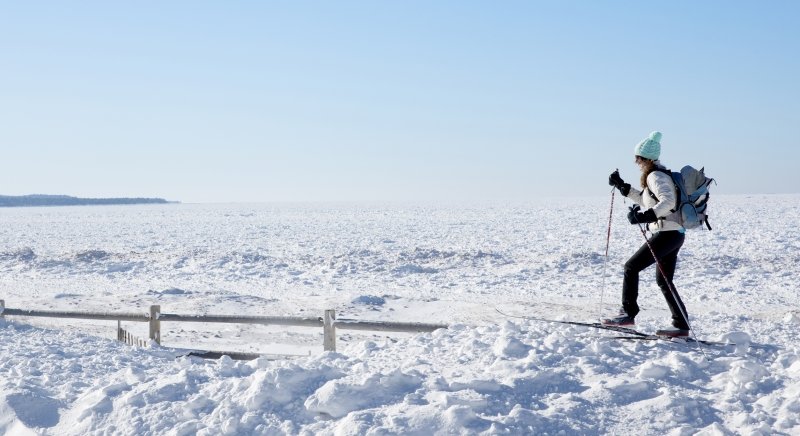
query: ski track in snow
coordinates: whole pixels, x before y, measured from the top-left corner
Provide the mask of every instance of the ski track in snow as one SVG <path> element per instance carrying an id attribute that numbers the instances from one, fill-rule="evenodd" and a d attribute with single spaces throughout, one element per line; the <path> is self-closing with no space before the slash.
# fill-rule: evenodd
<path id="1" fill-rule="evenodd" d="M 163 323 L 163 347 L 135 348 L 115 343 L 112 323 L 11 318 L 0 324 L 0 432 L 15 434 L 555 434 L 800 434 L 800 303 L 795 280 L 800 271 L 800 233 L 792 217 L 800 216 L 800 195 L 714 196 L 711 207 L 712 232 L 690 231 L 681 255 L 676 280 L 698 334 L 706 339 L 739 342 L 741 347 L 706 347 L 707 361 L 694 344 L 612 340 L 604 332 L 502 317 L 493 308 L 516 314 L 585 321 L 617 310 L 623 261 L 642 243 L 642 235 L 625 221 L 622 201 L 617 200 L 608 261 L 604 258 L 608 199 L 545 200 L 533 205 L 446 206 L 346 205 L 181 205 L 4 209 L 0 215 L 0 296 L 9 308 L 145 312 L 150 304 L 161 304 L 163 312 L 319 316 L 330 307 L 342 318 L 450 323 L 452 328 L 419 335 L 339 331 L 337 353 L 321 353 L 321 329 Z M 283 361 L 208 361 L 180 356 L 171 346 L 312 355 Z M 652 331 L 668 323 L 668 312 L 649 269 L 643 274 L 638 329 Z M 140 336 L 146 336 L 146 323 L 124 326 Z M 764 346 L 747 349 L 750 341 Z"/>

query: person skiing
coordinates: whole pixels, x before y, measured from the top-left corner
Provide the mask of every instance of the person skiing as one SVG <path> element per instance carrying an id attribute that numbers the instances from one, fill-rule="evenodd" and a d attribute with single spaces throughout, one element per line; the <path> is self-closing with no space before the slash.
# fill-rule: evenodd
<path id="1" fill-rule="evenodd" d="M 690 332 L 686 309 L 673 283 L 673 277 L 676 269 L 678 254 L 685 240 L 685 230 L 681 224 L 671 216 L 678 203 L 676 188 L 671 176 L 659 160 L 661 149 L 661 132 L 653 132 L 634 147 L 635 161 L 641 171 L 640 183 L 642 190 L 634 189 L 620 177 L 618 170 L 610 174 L 608 181 L 624 196 L 632 200 L 637 204 L 631 207 L 627 217 L 630 223 L 635 225 L 646 224 L 648 229 L 652 234 L 645 243 L 625 262 L 622 292 L 622 307 L 618 317 L 602 320 L 602 324 L 613 326 L 635 326 L 635 318 L 640 310 L 637 303 L 639 287 L 639 273 L 658 261 L 661 267 L 656 269 L 656 281 L 668 305 L 672 315 L 672 328 L 660 330 L 656 334 L 674 337 L 688 337 Z"/>

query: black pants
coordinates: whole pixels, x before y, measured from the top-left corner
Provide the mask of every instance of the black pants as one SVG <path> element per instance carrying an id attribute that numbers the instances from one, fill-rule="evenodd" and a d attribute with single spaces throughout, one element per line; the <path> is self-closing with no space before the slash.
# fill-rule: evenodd
<path id="1" fill-rule="evenodd" d="M 662 231 L 655 234 L 649 239 L 649 243 L 653 250 L 663 270 L 664 274 L 656 268 L 656 275 L 657 283 L 666 300 L 672 314 L 672 322 L 674 327 L 685 329 L 689 328 L 688 322 L 682 315 L 687 312 L 673 283 L 673 278 L 677 263 L 677 257 L 685 239 L 685 235 L 678 231 Z M 646 243 L 625 263 L 622 298 L 623 309 L 628 316 L 635 317 L 640 311 L 637 303 L 639 286 L 639 273 L 655 263 L 653 256 Z M 670 289 L 671 285 L 674 294 Z"/>

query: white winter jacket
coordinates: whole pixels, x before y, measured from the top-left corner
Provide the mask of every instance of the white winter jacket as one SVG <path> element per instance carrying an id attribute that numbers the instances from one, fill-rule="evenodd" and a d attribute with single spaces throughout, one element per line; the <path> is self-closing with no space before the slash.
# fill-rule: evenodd
<path id="1" fill-rule="evenodd" d="M 670 175 L 661 171 L 653 171 L 647 177 L 646 183 L 647 187 L 642 190 L 631 189 L 627 196 L 642 207 L 642 212 L 652 208 L 659 220 L 656 222 L 648 224 L 648 230 L 654 233 L 660 231 L 676 230 L 680 231 L 684 230 L 683 226 L 676 221 L 673 211 L 677 207 L 678 201 L 676 187 Z M 662 169 L 666 169 L 657 160 L 656 165 Z"/>

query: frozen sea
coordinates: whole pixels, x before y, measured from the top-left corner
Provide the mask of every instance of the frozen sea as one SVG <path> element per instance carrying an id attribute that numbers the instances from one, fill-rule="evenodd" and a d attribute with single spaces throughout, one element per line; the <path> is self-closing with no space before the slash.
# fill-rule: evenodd
<path id="1" fill-rule="evenodd" d="M 541 199 L 533 204 L 195 204 L 1 209 L 0 215 L 0 296 L 8 308 L 146 313 L 152 303 L 169 313 L 322 316 L 324 309 L 335 309 L 339 318 L 449 324 L 452 328 L 424 334 L 340 333 L 336 353 L 322 353 L 322 329 L 163 323 L 162 346 L 130 347 L 114 342 L 116 323 L 7 317 L 0 325 L 0 432 L 15 434 L 633 434 L 800 434 L 800 229 L 800 195 L 713 196 L 711 210 L 712 231 L 690 231 L 681 253 L 675 281 L 698 337 L 740 345 L 697 349 L 696 344 L 615 340 L 606 332 L 502 316 L 496 309 L 515 315 L 586 321 L 617 312 L 623 262 L 644 242 L 640 231 L 626 222 L 624 202 L 617 196 L 606 257 L 610 198 Z M 669 313 L 650 269 L 643 273 L 637 329 L 647 332 L 668 325 Z M 174 347 L 289 354 L 292 359 L 242 362 L 175 357 Z M 146 324 L 125 327 L 146 337 Z"/>

